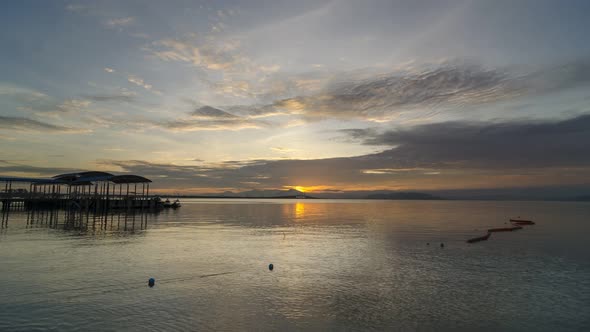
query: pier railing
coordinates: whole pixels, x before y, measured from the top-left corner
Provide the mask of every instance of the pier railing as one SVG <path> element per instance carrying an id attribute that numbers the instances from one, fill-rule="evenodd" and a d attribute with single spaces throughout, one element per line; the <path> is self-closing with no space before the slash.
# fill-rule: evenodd
<path id="1" fill-rule="evenodd" d="M 147 195 L 146 191 L 137 193 L 133 191 L 118 192 L 114 190 L 99 190 L 97 186 L 93 188 L 87 188 L 80 190 L 63 185 L 41 189 L 36 186 L 31 186 L 32 190 L 19 189 L 17 190 L 7 189 L 0 191 L 0 200 L 4 209 L 9 207 L 16 208 L 44 207 L 51 208 L 69 208 L 97 210 L 112 209 L 132 209 L 139 208 L 148 209 L 161 207 L 162 202 L 155 197 Z"/>

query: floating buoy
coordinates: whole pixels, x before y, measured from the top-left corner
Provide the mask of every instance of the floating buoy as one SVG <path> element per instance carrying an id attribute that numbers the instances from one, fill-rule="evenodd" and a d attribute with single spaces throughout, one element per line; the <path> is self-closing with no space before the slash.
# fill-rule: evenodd
<path id="1" fill-rule="evenodd" d="M 274 268 L 274 265 L 271 263 L 271 265 L 270 263 L 268 267 L 269 269 L 271 272 Z"/>
<path id="2" fill-rule="evenodd" d="M 427 243 L 428 247 L 430 244 L 428 241 Z"/>
<path id="3" fill-rule="evenodd" d="M 442 249 L 444 247 L 444 243 L 441 243 L 440 246 Z"/>
<path id="4" fill-rule="evenodd" d="M 148 286 L 150 287 L 154 287 L 155 283 L 155 279 L 153 278 L 149 278 L 148 282 Z"/>

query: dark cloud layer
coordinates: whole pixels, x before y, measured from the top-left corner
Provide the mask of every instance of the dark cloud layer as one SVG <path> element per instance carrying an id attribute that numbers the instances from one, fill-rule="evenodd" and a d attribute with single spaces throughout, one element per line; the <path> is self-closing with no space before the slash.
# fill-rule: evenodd
<path id="1" fill-rule="evenodd" d="M 521 181 L 575 181 L 588 184 L 590 157 L 590 114 L 576 118 L 552 122 L 480 123 L 454 122 L 417 126 L 412 128 L 381 133 L 369 130 L 350 131 L 346 132 L 367 144 L 389 145 L 393 147 L 383 152 L 355 157 L 308 160 L 268 160 L 230 161 L 219 164 L 201 164 L 197 166 L 181 166 L 165 164 L 156 164 L 144 161 L 106 161 L 105 165 L 116 166 L 126 171 L 164 179 L 173 186 L 185 188 L 276 188 L 287 185 L 314 185 L 329 184 L 334 188 L 358 185 L 376 186 L 388 183 L 431 185 L 441 188 L 445 187 L 452 188 L 457 181 L 490 182 L 492 186 L 495 177 L 510 181 L 517 178 Z"/>
<path id="2" fill-rule="evenodd" d="M 13 172 L 20 173 L 24 173 L 33 176 L 50 177 L 59 174 L 76 172 L 81 170 L 70 169 L 68 168 L 52 167 L 48 167 L 25 165 L 20 163 L 16 163 L 8 161 L 0 161 L 0 172 L 5 173 L 9 173 Z"/>
<path id="3" fill-rule="evenodd" d="M 416 126 L 410 128 L 384 132 L 377 132 L 373 130 L 347 130 L 345 134 L 370 145 L 392 146 L 383 152 L 353 157 L 306 160 L 240 160 L 215 163 L 199 162 L 195 165 L 177 165 L 136 160 L 107 160 L 101 162 L 103 168 L 144 175 L 155 180 L 154 188 L 174 188 L 196 190 L 200 188 L 239 189 L 263 189 L 297 185 L 307 186 L 326 185 L 328 190 L 356 187 L 359 183 L 364 188 L 388 186 L 392 189 L 413 187 L 420 188 L 456 188 L 457 183 L 468 187 L 525 186 L 555 184 L 590 184 L 590 114 L 560 121 L 491 123 L 487 122 L 451 122 Z M 64 170 L 3 163 L 0 171 L 48 174 L 57 173 Z"/>
<path id="4" fill-rule="evenodd" d="M 422 125 L 407 129 L 400 129 L 377 134 L 370 130 L 346 131 L 352 137 L 362 140 L 364 144 L 397 146 L 396 148 L 385 153 L 400 160 L 413 161 L 441 166 L 449 165 L 453 166 L 486 168 L 497 167 L 519 167 L 586 166 L 590 165 L 590 115 L 584 115 L 576 118 L 554 122 L 514 122 L 510 123 L 460 122 L 451 122 Z"/>

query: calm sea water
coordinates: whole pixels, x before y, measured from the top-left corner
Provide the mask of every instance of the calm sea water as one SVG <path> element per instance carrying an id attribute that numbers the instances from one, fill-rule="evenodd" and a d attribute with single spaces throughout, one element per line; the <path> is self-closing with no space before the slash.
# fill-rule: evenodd
<path id="1" fill-rule="evenodd" d="M 63 212 L 10 212 L 0 230 L 0 330 L 89 330 L 161 330 L 389 330 L 590 331 L 590 203 L 532 202 L 295 200 L 184 200 L 182 208 L 157 214 L 113 215 L 67 215 Z M 533 218 L 538 224 L 515 232 L 493 234 L 488 242 L 465 244 L 466 239 L 483 234 L 487 228 L 503 226 L 512 215 Z M 154 289 L 147 286 L 149 276 L 157 279 Z M 269 263 L 275 264 L 272 273 L 268 268 Z"/>

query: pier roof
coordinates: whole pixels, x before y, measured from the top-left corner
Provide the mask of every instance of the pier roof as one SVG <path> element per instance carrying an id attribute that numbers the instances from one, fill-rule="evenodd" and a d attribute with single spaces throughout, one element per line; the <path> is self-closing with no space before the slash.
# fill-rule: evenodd
<path id="1" fill-rule="evenodd" d="M 123 183 L 147 183 L 152 182 L 152 181 L 144 177 L 136 175 L 117 175 L 119 176 L 114 176 L 110 178 L 110 181 L 118 184 Z"/>
<path id="2" fill-rule="evenodd" d="M 53 179 L 72 182 L 77 181 L 107 181 L 115 175 L 106 172 L 94 171 L 84 171 L 86 172 L 70 173 L 62 174 L 54 176 Z"/>
<path id="3" fill-rule="evenodd" d="M 50 178 L 15 177 L 7 176 L 0 176 L 0 182 L 21 182 L 41 184 L 57 184 L 80 185 L 91 185 L 93 182 L 108 181 L 118 184 L 139 183 L 151 183 L 151 180 L 141 176 L 128 174 L 120 175 L 114 175 L 110 173 L 97 171 L 84 171 L 86 172 L 70 173 L 57 175 Z"/>

